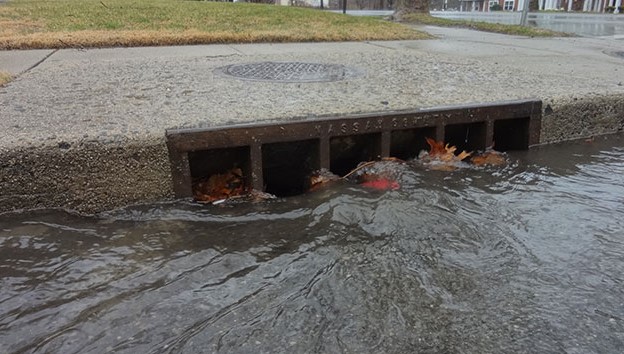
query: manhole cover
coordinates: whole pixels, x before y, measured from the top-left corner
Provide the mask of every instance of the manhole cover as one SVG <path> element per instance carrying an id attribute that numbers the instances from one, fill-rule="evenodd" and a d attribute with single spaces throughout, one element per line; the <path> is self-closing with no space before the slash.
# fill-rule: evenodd
<path id="1" fill-rule="evenodd" d="M 257 63 L 235 64 L 226 66 L 217 69 L 218 72 L 241 79 L 259 81 L 286 82 L 325 82 L 342 80 L 348 78 L 357 76 L 360 74 L 359 70 L 338 64 L 329 64 L 298 62 L 255 62 Z"/>

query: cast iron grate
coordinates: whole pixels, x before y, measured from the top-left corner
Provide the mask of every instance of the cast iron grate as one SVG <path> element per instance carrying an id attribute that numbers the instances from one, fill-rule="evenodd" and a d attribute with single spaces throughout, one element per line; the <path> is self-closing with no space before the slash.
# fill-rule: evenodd
<path id="1" fill-rule="evenodd" d="M 361 72 L 357 69 L 338 64 L 330 64 L 299 62 L 260 62 L 240 64 L 234 64 L 218 68 L 217 71 L 226 75 L 246 80 L 295 83 L 308 82 L 327 82 L 343 80 L 349 78 L 358 76 Z"/>
<path id="2" fill-rule="evenodd" d="M 374 160 L 390 156 L 408 159 L 416 157 L 422 149 L 427 149 L 426 138 L 443 141 L 461 149 L 482 150 L 494 144 L 498 151 L 523 150 L 540 142 L 542 102 L 537 100 L 521 100 L 483 104 L 441 107 L 390 112 L 375 112 L 350 116 L 328 116 L 295 121 L 227 126 L 208 128 L 167 130 L 166 135 L 171 162 L 174 192 L 179 197 L 192 197 L 192 183 L 197 180 L 225 172 L 233 168 L 240 168 L 247 186 L 259 191 L 264 191 L 281 196 L 289 196 L 305 192 L 305 183 L 311 172 L 322 168 L 341 175 L 355 168 L 359 162 Z"/>

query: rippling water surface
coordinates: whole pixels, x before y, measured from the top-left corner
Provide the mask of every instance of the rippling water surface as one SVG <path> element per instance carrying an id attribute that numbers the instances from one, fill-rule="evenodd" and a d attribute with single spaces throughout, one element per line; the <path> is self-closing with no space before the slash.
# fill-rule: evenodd
<path id="1" fill-rule="evenodd" d="M 182 202 L 134 207 L 90 217 L 52 210 L 0 215 L 0 353 L 198 353 L 202 352 L 315 353 L 622 353 L 624 344 L 624 135 L 540 148 L 510 155 L 510 167 L 437 172 L 415 167 L 401 169 L 401 190 L 375 192 L 353 185 L 337 185 L 313 194 L 258 204 L 205 207 Z"/>

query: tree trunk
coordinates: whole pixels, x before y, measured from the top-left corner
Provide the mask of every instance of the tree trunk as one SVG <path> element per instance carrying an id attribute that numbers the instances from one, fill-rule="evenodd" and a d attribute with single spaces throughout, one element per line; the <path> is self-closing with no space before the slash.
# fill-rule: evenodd
<path id="1" fill-rule="evenodd" d="M 400 20 L 403 15 L 411 13 L 422 13 L 429 14 L 429 0 L 397 0 L 396 3 L 395 13 L 393 15 L 394 19 Z"/>

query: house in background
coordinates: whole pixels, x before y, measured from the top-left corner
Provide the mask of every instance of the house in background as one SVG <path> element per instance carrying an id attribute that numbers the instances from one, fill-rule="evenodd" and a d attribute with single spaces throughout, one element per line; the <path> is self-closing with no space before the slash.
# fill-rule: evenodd
<path id="1" fill-rule="evenodd" d="M 430 9 L 433 11 L 458 11 L 460 8 L 460 4 L 461 0 L 430 0 Z"/>
<path id="2" fill-rule="evenodd" d="M 595 12 L 601 13 L 606 12 L 608 8 L 615 9 L 614 13 L 620 13 L 619 8 L 622 7 L 622 0 L 538 0 L 538 10 L 555 10 L 572 11 Z M 501 7 L 503 11 L 521 11 L 524 6 L 524 1 L 530 0 L 461 0 L 460 5 L 460 11 L 474 11 L 489 12 L 492 6 L 497 4 Z"/>
<path id="3" fill-rule="evenodd" d="M 491 7 L 497 4 L 500 6 L 503 11 L 521 11 L 524 5 L 524 0 L 462 0 L 460 3 L 460 11 L 474 11 L 489 12 Z"/>
<path id="4" fill-rule="evenodd" d="M 431 9 L 435 11 L 454 11 L 471 12 L 475 11 L 484 12 L 490 12 L 492 6 L 498 4 L 501 11 L 522 11 L 525 1 L 531 1 L 530 10 L 552 10 L 561 11 L 594 12 L 600 13 L 609 12 L 619 13 L 622 6 L 622 0 L 429 0 Z M 322 7 L 332 9 L 342 9 L 343 0 L 245 0 L 252 2 L 269 2 L 273 1 L 277 4 L 286 6 L 291 5 L 297 6 Z M 394 9 L 398 0 L 347 0 L 347 8 L 351 10 L 383 10 Z"/>
<path id="5" fill-rule="evenodd" d="M 615 8 L 617 14 L 618 12 L 618 8 L 622 6 L 622 0 L 539 0 L 539 10 L 559 10 L 570 11 L 595 12 L 600 13 L 607 12 L 607 8 Z"/>

